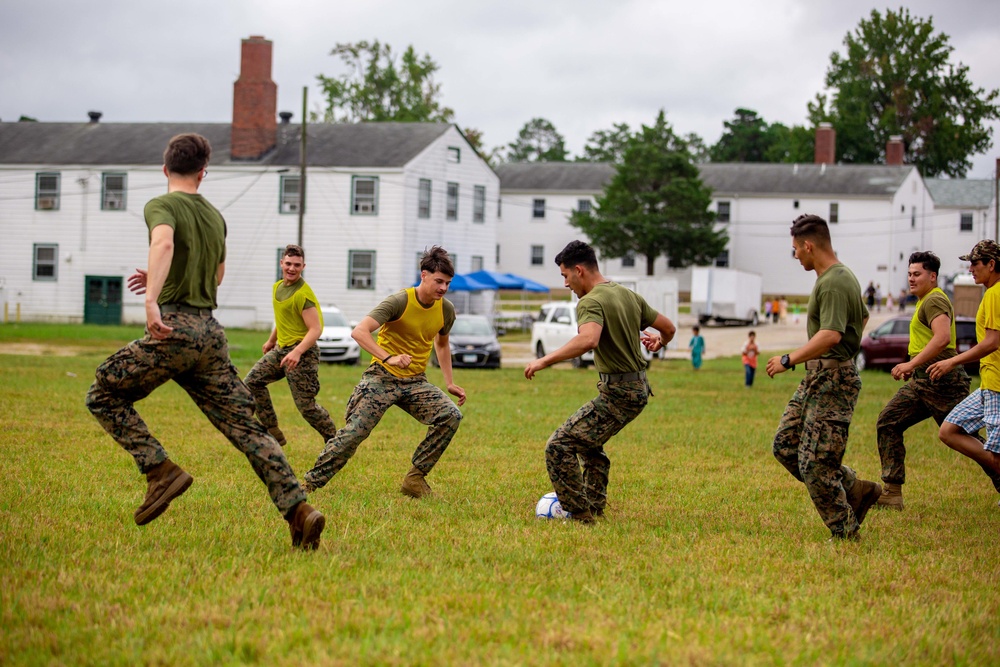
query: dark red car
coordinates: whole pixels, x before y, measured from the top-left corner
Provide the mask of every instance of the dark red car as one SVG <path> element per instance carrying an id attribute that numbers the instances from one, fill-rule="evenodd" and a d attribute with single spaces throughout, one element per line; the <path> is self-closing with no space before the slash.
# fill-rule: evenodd
<path id="1" fill-rule="evenodd" d="M 859 371 L 868 368 L 881 368 L 888 370 L 894 366 L 908 360 L 909 327 L 911 316 L 893 318 L 884 322 L 862 339 L 861 350 L 856 359 L 856 364 Z M 973 347 L 977 342 L 974 318 L 958 316 L 956 322 L 957 351 L 961 353 Z M 967 373 L 978 373 L 979 363 L 966 364 Z"/>

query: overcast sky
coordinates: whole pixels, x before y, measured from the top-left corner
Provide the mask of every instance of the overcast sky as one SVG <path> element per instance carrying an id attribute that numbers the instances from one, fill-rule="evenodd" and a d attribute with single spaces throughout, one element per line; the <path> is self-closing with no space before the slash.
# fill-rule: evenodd
<path id="1" fill-rule="evenodd" d="M 712 145 L 737 107 L 755 109 L 768 123 L 805 124 L 807 103 L 821 90 L 831 51 L 842 50 L 843 37 L 875 8 L 884 13 L 886 6 L 858 0 L 726 0 L 682 3 L 662 0 L 368 0 L 348 3 L 331 0 L 179 0 L 154 3 L 143 0 L 0 0 L 0 120 L 13 121 L 23 114 L 44 121 L 86 121 L 89 109 L 104 112 L 102 122 L 230 121 L 233 83 L 239 74 L 240 39 L 261 34 L 274 42 L 273 80 L 278 84 L 279 108 L 301 116 L 303 87 L 309 86 L 310 110 L 321 106 L 315 75 L 342 73 L 340 60 L 328 54 L 337 43 L 379 39 L 401 53 L 408 44 L 438 62 L 443 104 L 454 109 L 457 125 L 482 130 L 486 147 L 509 143 L 531 117 L 546 117 L 565 136 L 569 150 L 576 156 L 592 132 L 624 121 L 634 128 L 652 122 L 661 107 L 678 133 L 695 132 Z M 987 90 L 1000 89 L 1000 3 L 996 0 L 920 0 L 904 3 L 916 17 L 932 16 L 936 29 L 950 35 L 954 62 L 967 64 L 973 84 Z M 976 156 L 970 177 L 991 178 L 1000 149 L 1000 125 L 994 123 L 994 146 L 987 155 Z"/>

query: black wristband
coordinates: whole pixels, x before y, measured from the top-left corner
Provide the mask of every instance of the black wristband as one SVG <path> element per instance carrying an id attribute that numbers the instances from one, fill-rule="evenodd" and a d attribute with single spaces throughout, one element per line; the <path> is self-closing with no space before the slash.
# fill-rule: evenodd
<path id="1" fill-rule="evenodd" d="M 385 363 L 393 356 L 396 356 L 392 354 L 389 354 L 388 356 L 383 359 L 382 360 L 383 365 Z"/>

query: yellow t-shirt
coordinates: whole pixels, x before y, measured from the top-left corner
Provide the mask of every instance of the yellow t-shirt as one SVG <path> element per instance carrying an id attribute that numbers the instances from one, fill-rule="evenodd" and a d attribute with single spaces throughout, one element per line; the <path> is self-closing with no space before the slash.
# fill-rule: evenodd
<path id="1" fill-rule="evenodd" d="M 281 290 L 284 299 L 279 300 L 279 290 L 283 285 L 283 280 L 275 283 L 272 290 L 272 297 L 277 333 L 277 344 L 283 348 L 295 345 L 302 341 L 308 332 L 308 328 L 302 317 L 302 312 L 310 303 L 315 307 L 319 318 L 320 328 L 323 328 L 323 317 L 316 296 L 301 277 L 295 284 Z M 285 294 L 286 290 L 295 290 L 290 296 Z"/>
<path id="2" fill-rule="evenodd" d="M 946 315 L 950 320 L 950 337 L 948 345 L 935 360 L 949 358 L 956 355 L 956 325 L 952 305 L 946 294 L 939 287 L 935 287 L 917 302 L 915 311 L 910 323 L 908 353 L 911 359 L 917 356 L 929 343 L 933 337 L 933 331 L 930 325 L 937 316 Z"/>
<path id="3" fill-rule="evenodd" d="M 411 358 L 411 364 L 404 369 L 383 364 L 381 359 L 373 359 L 373 363 L 379 363 L 389 372 L 398 377 L 411 377 L 424 373 L 437 334 L 447 335 L 454 320 L 454 308 L 446 299 L 440 299 L 427 306 L 420 303 L 416 296 L 415 288 L 411 287 L 388 298 L 368 315 L 381 324 L 377 339 L 378 345 L 390 355 L 408 354 Z M 405 305 L 400 312 L 401 300 L 405 293 Z"/>
<path id="4" fill-rule="evenodd" d="M 986 329 L 995 330 L 1000 330 L 1000 287 L 996 285 L 986 290 L 977 312 L 976 321 L 977 340 L 984 341 Z M 980 359 L 980 387 L 993 391 L 1000 391 L 1000 349 Z"/>

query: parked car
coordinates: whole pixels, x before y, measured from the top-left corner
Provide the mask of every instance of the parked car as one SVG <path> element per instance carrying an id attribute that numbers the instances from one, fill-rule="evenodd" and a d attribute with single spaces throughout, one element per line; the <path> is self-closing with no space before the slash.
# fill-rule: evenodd
<path id="1" fill-rule="evenodd" d="M 911 316 L 893 318 L 886 321 L 862 339 L 861 350 L 856 359 L 857 370 L 869 368 L 882 368 L 887 370 L 898 364 L 908 360 L 909 327 Z M 956 340 L 958 353 L 968 350 L 977 343 L 974 317 L 956 316 Z M 968 373 L 978 373 L 978 361 L 965 365 Z"/>
<path id="2" fill-rule="evenodd" d="M 564 345 L 578 333 L 578 326 L 576 314 L 576 303 L 568 301 L 543 303 L 535 320 L 532 324 L 531 347 L 538 359 Z M 578 357 L 570 360 L 573 367 L 583 367 L 594 364 L 594 351 L 589 351 Z M 642 354 L 648 365 L 652 358 L 652 354 L 645 347 L 641 346 Z"/>
<path id="3" fill-rule="evenodd" d="M 360 362 L 360 347 L 351 335 L 352 328 L 340 309 L 334 306 L 322 306 L 324 328 L 317 342 L 321 362 L 350 364 L 355 365 Z"/>
<path id="4" fill-rule="evenodd" d="M 449 334 L 449 340 L 453 368 L 501 368 L 501 348 L 497 334 L 488 318 L 482 315 L 458 314 Z M 433 365 L 440 366 L 433 350 L 431 361 Z"/>

